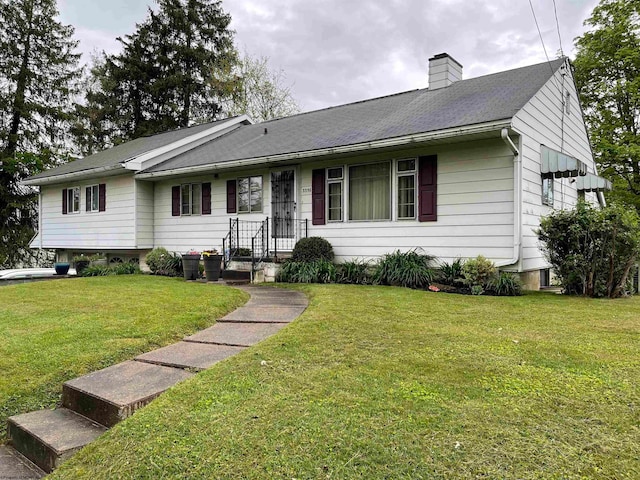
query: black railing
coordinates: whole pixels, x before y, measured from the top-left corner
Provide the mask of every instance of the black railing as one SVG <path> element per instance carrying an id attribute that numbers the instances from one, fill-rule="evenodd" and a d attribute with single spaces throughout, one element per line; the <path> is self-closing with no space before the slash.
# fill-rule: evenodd
<path id="1" fill-rule="evenodd" d="M 289 218 L 268 217 L 262 221 L 241 220 L 236 218 L 229 221 L 229 232 L 223 240 L 223 255 L 225 268 L 229 261 L 234 257 L 251 257 L 253 263 L 257 263 L 271 256 L 277 257 L 279 252 L 281 253 L 293 250 L 297 241 L 308 236 L 308 220 L 304 220 Z"/>

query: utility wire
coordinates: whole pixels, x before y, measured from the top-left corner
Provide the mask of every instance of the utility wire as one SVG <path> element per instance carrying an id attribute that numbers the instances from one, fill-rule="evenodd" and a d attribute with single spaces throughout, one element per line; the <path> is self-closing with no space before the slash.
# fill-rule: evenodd
<path id="1" fill-rule="evenodd" d="M 562 99 L 562 92 L 556 81 L 555 77 L 555 73 L 551 64 L 543 38 L 535 12 L 533 5 L 532 0 L 529 0 L 530 7 L 531 9 L 536 26 L 542 45 L 552 76 L 553 82 L 556 87 L 559 91 L 561 97 Z"/>
<path id="2" fill-rule="evenodd" d="M 559 23 L 557 11 L 556 0 L 553 0 L 554 13 L 555 17 L 556 24 L 557 30 L 561 56 L 564 56 L 563 50 L 562 41 Z"/>

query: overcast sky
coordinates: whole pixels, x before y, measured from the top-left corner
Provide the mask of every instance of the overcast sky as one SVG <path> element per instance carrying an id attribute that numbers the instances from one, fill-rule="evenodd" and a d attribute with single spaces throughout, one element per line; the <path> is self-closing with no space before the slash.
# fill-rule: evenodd
<path id="1" fill-rule="evenodd" d="M 232 15 L 237 48 L 254 56 L 268 56 L 273 69 L 282 69 L 303 112 L 423 87 L 428 83 L 427 58 L 446 51 L 464 66 L 463 77 L 468 78 L 544 61 L 545 56 L 528 0 L 223 0 L 223 8 Z M 136 22 L 142 22 L 153 0 L 58 0 L 62 21 L 75 27 L 85 63 L 92 52 L 116 52 L 119 48 L 115 38 L 134 31 Z M 573 39 L 584 32 L 583 22 L 599 1 L 595 0 L 556 0 L 562 42 L 565 54 L 573 56 Z M 560 48 L 552 0 L 532 0 L 549 57 L 555 58 Z"/>

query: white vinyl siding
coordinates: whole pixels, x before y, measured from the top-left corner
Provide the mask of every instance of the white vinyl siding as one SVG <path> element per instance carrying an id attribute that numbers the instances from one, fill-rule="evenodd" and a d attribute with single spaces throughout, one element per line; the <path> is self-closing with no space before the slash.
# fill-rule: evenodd
<path id="1" fill-rule="evenodd" d="M 154 183 L 145 181 L 136 181 L 136 200 L 137 204 L 136 211 L 136 243 L 138 248 L 153 248 L 154 244 Z"/>
<path id="2" fill-rule="evenodd" d="M 65 188 L 69 189 L 78 186 L 78 184 L 64 184 L 41 187 L 42 209 L 42 227 L 41 231 L 43 248 L 64 248 L 87 249 L 119 249 L 135 247 L 135 204 L 133 175 L 122 175 L 91 180 L 79 185 L 80 191 L 84 191 L 87 186 L 105 183 L 106 187 L 108 209 L 98 215 L 86 213 L 84 206 L 79 214 L 63 215 L 61 205 L 61 190 Z"/>
<path id="3" fill-rule="evenodd" d="M 513 118 L 513 128 L 521 134 L 522 181 L 522 256 L 520 269 L 524 271 L 549 268 L 541 250 L 536 232 L 539 227 L 541 216 L 547 215 L 555 209 L 574 208 L 578 198 L 575 182 L 571 178 L 553 179 L 554 202 L 552 207 L 543 204 L 541 169 L 540 146 L 543 145 L 574 157 L 586 163 L 591 173 L 596 171 L 589 142 L 580 109 L 577 105 L 577 94 L 573 82 L 571 73 L 568 69 L 564 82 L 560 70 Z M 567 91 L 572 99 L 567 101 L 575 102 L 570 108 L 570 114 L 566 113 Z M 586 200 L 593 203 L 597 202 L 595 194 L 587 193 Z"/>

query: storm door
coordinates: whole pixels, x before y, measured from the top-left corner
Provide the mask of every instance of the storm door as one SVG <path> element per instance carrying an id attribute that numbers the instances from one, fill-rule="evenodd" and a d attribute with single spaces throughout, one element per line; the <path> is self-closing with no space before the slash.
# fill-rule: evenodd
<path id="1" fill-rule="evenodd" d="M 291 169 L 271 173 L 271 203 L 272 225 L 272 237 L 278 239 L 291 239 L 295 238 L 295 210 L 296 206 L 295 199 L 295 171 Z"/>

